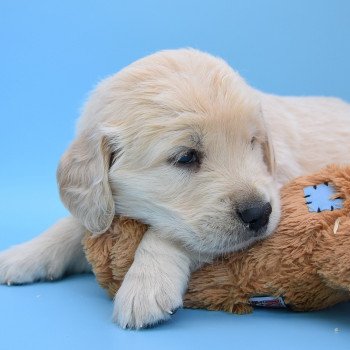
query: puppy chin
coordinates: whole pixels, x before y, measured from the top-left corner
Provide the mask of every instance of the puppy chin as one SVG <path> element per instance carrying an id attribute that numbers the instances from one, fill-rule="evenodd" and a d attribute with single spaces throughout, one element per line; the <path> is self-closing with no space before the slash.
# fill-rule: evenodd
<path id="1" fill-rule="evenodd" d="M 279 212 L 274 212 L 266 226 L 257 231 L 253 231 L 242 225 L 235 225 L 232 227 L 225 227 L 221 228 L 216 226 L 214 230 L 198 237 L 190 246 L 191 250 L 198 253 L 210 255 L 212 257 L 219 255 L 237 252 L 248 248 L 258 242 L 268 237 L 273 233 L 277 226 L 279 218 Z"/>

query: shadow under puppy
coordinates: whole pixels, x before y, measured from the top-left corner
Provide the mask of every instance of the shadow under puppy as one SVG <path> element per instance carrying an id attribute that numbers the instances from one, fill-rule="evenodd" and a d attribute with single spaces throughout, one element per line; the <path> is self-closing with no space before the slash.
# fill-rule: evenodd
<path id="1" fill-rule="evenodd" d="M 328 307 L 340 302 L 350 299 L 350 167 L 329 166 L 318 173 L 298 178 L 283 187 L 281 192 L 282 218 L 277 230 L 272 236 L 244 251 L 223 257 L 193 273 L 184 300 L 184 306 L 190 308 L 205 308 L 211 310 L 222 310 L 239 314 L 251 312 L 254 305 L 284 306 L 296 311 L 316 310 Z M 120 286 L 125 275 L 132 263 L 135 252 L 148 226 L 127 218 L 115 218 L 112 227 L 104 234 L 98 237 L 87 235 L 84 241 L 86 255 L 101 286 L 113 297 Z"/>

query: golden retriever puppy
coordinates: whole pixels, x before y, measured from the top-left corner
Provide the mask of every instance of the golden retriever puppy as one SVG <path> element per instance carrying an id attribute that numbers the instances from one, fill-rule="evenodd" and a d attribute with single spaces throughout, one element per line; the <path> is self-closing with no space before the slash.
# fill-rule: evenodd
<path id="1" fill-rule="evenodd" d="M 278 189 L 284 183 L 295 176 L 316 170 L 328 163 L 350 161 L 350 106 L 338 99 L 281 97 L 264 94 L 252 88 L 231 68 L 222 60 L 191 48 L 159 52 L 136 62 L 99 84 L 90 97 L 79 121 L 75 140 L 63 156 L 58 169 L 58 181 L 62 200 L 72 214 L 32 241 L 12 248 L 0 254 L 0 283 L 28 283 L 36 280 L 61 278 L 64 273 L 90 271 L 82 250 L 81 241 L 86 229 L 96 234 L 106 231 L 115 215 L 123 215 L 138 219 L 148 224 L 149 228 L 136 252 L 135 259 L 114 301 L 114 319 L 122 327 L 141 328 L 169 318 L 174 310 L 181 307 L 190 272 L 221 254 L 242 249 L 272 233 L 278 223 L 280 212 Z"/>

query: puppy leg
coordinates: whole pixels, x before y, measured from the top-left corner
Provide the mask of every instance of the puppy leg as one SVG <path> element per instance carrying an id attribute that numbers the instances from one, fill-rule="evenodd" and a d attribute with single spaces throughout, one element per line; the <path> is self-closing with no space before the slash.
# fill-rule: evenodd
<path id="1" fill-rule="evenodd" d="M 145 234 L 136 252 L 134 262 L 127 273 L 121 286 L 115 297 L 113 318 L 121 327 L 140 328 L 148 326 L 169 318 L 173 311 L 182 306 L 182 299 L 187 286 L 190 272 L 191 260 L 188 253 L 181 247 L 177 244 L 168 240 L 159 237 L 155 231 L 149 229 Z"/>
<path id="2" fill-rule="evenodd" d="M 30 283 L 39 280 L 52 280 L 60 278 L 66 273 L 76 273 L 89 272 L 91 268 L 86 259 L 83 250 L 81 242 L 86 230 L 74 217 L 69 217 L 60 221 L 46 231 L 41 235 L 28 242 L 12 247 L 5 251 L 0 253 L 0 284 L 17 284 Z"/>

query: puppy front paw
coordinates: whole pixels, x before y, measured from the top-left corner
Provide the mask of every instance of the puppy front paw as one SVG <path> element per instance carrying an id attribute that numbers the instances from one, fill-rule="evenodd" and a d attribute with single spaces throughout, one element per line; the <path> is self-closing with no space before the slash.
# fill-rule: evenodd
<path id="1" fill-rule="evenodd" d="M 148 327 L 169 319 L 176 310 L 182 306 L 182 288 L 171 283 L 171 281 L 164 276 L 156 276 L 159 278 L 152 278 L 146 275 L 136 275 L 132 276 L 128 275 L 125 279 L 115 297 L 114 302 L 114 306 L 113 319 L 117 324 L 123 328 L 129 328 L 138 329 Z"/>

